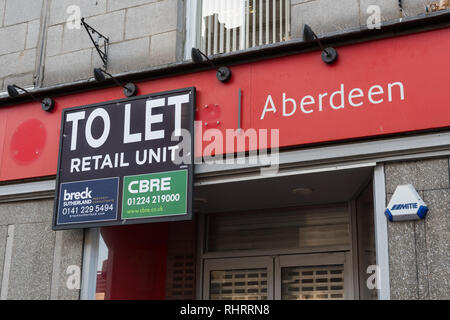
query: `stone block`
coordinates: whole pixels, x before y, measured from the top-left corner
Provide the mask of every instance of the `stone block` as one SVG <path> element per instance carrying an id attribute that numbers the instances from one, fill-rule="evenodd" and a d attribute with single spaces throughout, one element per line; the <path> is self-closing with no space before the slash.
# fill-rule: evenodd
<path id="1" fill-rule="evenodd" d="M 33 223 L 44 222 L 50 225 L 52 220 L 53 214 L 53 199 L 43 200 L 26 201 L 6 203 L 0 203 L 0 225 L 6 226 L 5 225 L 25 223 Z"/>
<path id="2" fill-rule="evenodd" d="M 36 58 L 36 49 L 30 49 L 32 50 L 27 50 L 10 54 L 0 56 L 0 66 L 2 66 L 0 69 L 0 78 L 6 77 L 12 75 L 21 74 L 23 73 L 34 72 L 35 68 Z"/>
<path id="3" fill-rule="evenodd" d="M 35 20 L 40 18 L 42 9 L 43 0 L 6 0 L 4 23 L 6 25 L 12 25 L 24 22 Z"/>
<path id="4" fill-rule="evenodd" d="M 437 1 L 439 0 L 410 0 L 406 1 L 403 1 L 403 9 L 404 15 L 405 17 L 410 16 L 414 16 L 427 13 L 426 12 L 426 6 L 430 4 L 432 2 Z"/>
<path id="5" fill-rule="evenodd" d="M 44 84 L 48 86 L 81 80 L 86 80 L 90 78 L 92 73 L 91 63 L 92 53 L 92 49 L 88 49 L 45 58 L 45 63 Z"/>
<path id="6" fill-rule="evenodd" d="M 312 0 L 291 0 L 291 6 L 294 5 L 295 5 L 311 1 Z"/>
<path id="7" fill-rule="evenodd" d="M 360 9 L 361 25 L 367 25 L 367 20 L 373 13 L 373 11 L 369 11 L 369 14 L 367 11 L 368 7 L 374 5 L 379 6 L 380 10 L 380 15 L 381 22 L 400 18 L 400 9 L 398 4 L 398 0 L 360 0 Z"/>
<path id="8" fill-rule="evenodd" d="M 176 48 L 177 34 L 176 30 L 171 32 L 155 35 L 151 37 L 150 50 L 150 56 L 151 64 L 154 66 L 166 64 L 176 62 Z"/>
<path id="9" fill-rule="evenodd" d="M 118 42 L 123 40 L 125 11 L 118 11 L 111 13 L 85 19 L 87 23 L 108 38 L 110 43 Z M 90 48 L 95 48 L 88 34 L 84 28 L 76 29 L 70 29 L 64 24 L 64 32 L 62 44 L 62 53 L 65 53 Z M 97 39 L 94 35 L 94 40 L 98 40 Z"/>
<path id="10" fill-rule="evenodd" d="M 24 24 L 20 24 L 4 28 L 0 28 L 0 55 L 12 53 L 24 50 L 25 46 L 25 42 L 27 30 L 27 23 L 22 23 Z"/>
<path id="11" fill-rule="evenodd" d="M 418 300 L 418 294 L 417 268 L 416 264 L 415 237 L 414 221 L 408 221 L 406 222 L 388 222 L 389 266 L 390 285 L 391 295 L 391 299 L 396 300 L 402 299 L 413 300 Z"/>
<path id="12" fill-rule="evenodd" d="M 0 0 L 0 27 L 4 26 L 3 25 L 4 20 L 4 16 L 6 0 Z"/>
<path id="13" fill-rule="evenodd" d="M 178 2 L 175 0 L 165 0 L 146 5 L 132 8 L 127 10 L 126 24 L 125 39 L 132 39 L 175 30 L 177 27 L 177 18 Z"/>
<path id="14" fill-rule="evenodd" d="M 55 25 L 57 26 L 52 26 L 48 28 L 47 34 L 46 47 L 46 56 L 52 56 L 60 54 L 62 50 L 63 26 L 64 25 Z"/>
<path id="15" fill-rule="evenodd" d="M 41 23 L 40 25 L 41 20 L 40 19 L 36 20 L 35 20 L 28 23 L 27 31 L 26 44 L 26 49 L 30 49 L 35 48 L 38 46 L 38 42 L 40 33 L 40 29 Z"/>
<path id="16" fill-rule="evenodd" d="M 449 168 L 447 158 L 441 159 L 433 159 L 429 160 L 417 161 L 418 170 L 418 174 L 421 181 L 418 187 L 419 190 L 445 189 L 449 189 Z"/>
<path id="17" fill-rule="evenodd" d="M 407 184 L 411 183 L 417 189 L 418 182 L 417 173 L 417 169 L 415 161 L 406 161 L 408 162 L 403 162 L 389 163 L 384 166 L 385 170 L 386 188 L 386 193 L 393 193 L 398 185 Z"/>
<path id="18" fill-rule="evenodd" d="M 60 269 L 60 277 L 58 299 L 69 300 L 75 300 L 79 299 L 80 293 L 80 289 L 69 289 L 67 285 L 67 281 L 69 276 L 67 273 L 67 268 L 70 266 L 78 266 L 81 272 L 82 266 L 83 253 L 84 239 L 84 229 L 73 230 L 63 231 L 62 241 L 63 241 L 62 245 L 63 251 L 61 252 Z"/>
<path id="19" fill-rule="evenodd" d="M 3 85 L 3 89 L 6 90 L 7 86 L 10 85 L 15 84 L 22 87 L 26 88 L 27 87 L 33 87 L 34 85 L 34 73 L 24 74 L 26 75 L 13 76 L 7 77 L 4 81 Z"/>
<path id="20" fill-rule="evenodd" d="M 354 27 L 360 26 L 359 9 L 359 4 L 358 0 L 342 0 L 338 1 L 334 0 L 318 0 L 316 1 L 307 2 L 292 6 L 291 11 L 291 35 L 292 39 L 301 38 L 304 24 L 308 24 L 318 35 L 336 31 L 340 31 Z"/>
<path id="21" fill-rule="evenodd" d="M 130 8 L 132 7 L 155 2 L 160 0 L 109 0 L 107 10 L 109 11 L 113 11 L 126 8 Z"/>
<path id="22" fill-rule="evenodd" d="M 109 57 L 109 66 L 108 70 L 114 73 L 127 72 L 125 71 L 137 70 L 145 68 L 151 66 L 151 58 L 149 54 L 149 50 L 150 46 L 148 37 L 117 43 L 110 46 Z"/>
<path id="23" fill-rule="evenodd" d="M 50 296 L 51 276 L 52 272 L 54 243 L 55 234 L 51 229 L 51 224 L 47 222 L 42 223 L 16 224 L 15 229 L 8 292 L 8 299 L 15 300 L 47 300 Z"/>
<path id="24" fill-rule="evenodd" d="M 4 261 L 6 248 L 7 236 L 7 231 L 8 227 L 6 226 L 0 226 L 0 288 L 1 290 L 2 275 L 3 277 Z"/>
<path id="25" fill-rule="evenodd" d="M 441 159 L 431 159 L 416 161 L 389 163 L 385 165 L 386 189 L 386 193 L 393 193 L 398 185 L 411 183 L 418 190 L 446 189 L 449 188 L 449 168 L 447 158 Z"/>
<path id="26" fill-rule="evenodd" d="M 430 190 L 424 192 L 424 201 L 428 204 L 429 210 L 425 219 L 426 229 L 427 263 L 429 278 L 429 291 L 430 299 L 437 299 L 450 300 L 450 190 Z"/>
<path id="27" fill-rule="evenodd" d="M 79 6 L 81 13 L 81 17 L 88 17 L 101 14 L 106 12 L 106 6 L 107 0 L 57 0 L 55 1 L 51 1 L 49 21 L 50 25 L 53 25 L 61 23 L 65 23 L 72 14 L 72 12 L 67 12 L 68 8 L 73 5 Z"/>
<path id="28" fill-rule="evenodd" d="M 426 220 L 419 220 L 414 222 L 415 232 L 415 238 L 416 256 L 418 276 L 418 300 L 429 300 L 429 275 L 427 261 L 427 250 L 426 227 Z M 420 197 L 423 197 L 422 193 Z"/>

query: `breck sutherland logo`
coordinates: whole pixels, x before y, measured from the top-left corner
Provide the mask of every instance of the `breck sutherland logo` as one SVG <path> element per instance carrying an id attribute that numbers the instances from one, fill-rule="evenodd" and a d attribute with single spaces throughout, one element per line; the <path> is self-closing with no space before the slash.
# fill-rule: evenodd
<path id="1" fill-rule="evenodd" d="M 92 190 L 90 190 L 88 186 L 84 191 L 80 192 L 68 192 L 67 189 L 64 189 L 63 200 L 64 198 L 64 206 L 73 205 L 78 205 L 91 204 L 92 202 Z"/>

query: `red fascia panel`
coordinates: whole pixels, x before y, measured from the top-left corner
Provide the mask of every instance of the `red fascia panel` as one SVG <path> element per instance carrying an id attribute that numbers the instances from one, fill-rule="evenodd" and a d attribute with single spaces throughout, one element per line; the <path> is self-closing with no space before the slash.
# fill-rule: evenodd
<path id="1" fill-rule="evenodd" d="M 319 51 L 246 64 L 231 67 L 233 75 L 229 83 L 224 84 L 217 81 L 214 70 L 137 83 L 140 95 L 195 86 L 197 90 L 196 120 L 201 121 L 202 131 L 196 134 L 196 156 L 201 156 L 204 149 L 211 150 L 211 144 L 219 131 L 225 138 L 227 129 L 238 129 L 238 91 L 242 89 L 242 126 L 243 130 L 256 129 L 279 129 L 279 146 L 283 147 L 367 137 L 446 127 L 450 126 L 449 94 L 447 77 L 450 64 L 447 54 L 450 48 L 450 28 L 345 46 L 338 48 L 339 58 L 336 64 L 329 66 L 322 62 Z M 0 123 L 5 133 L 3 138 L 0 127 L 0 136 L 4 151 L 1 155 L 0 177 L 1 181 L 52 175 L 56 174 L 61 109 L 124 98 L 122 88 L 113 87 L 56 98 L 56 109 L 50 114 L 43 112 L 38 103 L 28 103 L 3 109 L 0 115 Z M 329 97 L 334 94 L 333 104 L 338 107 L 342 101 L 338 92 L 344 86 L 344 107 L 333 109 Z M 360 91 L 353 91 L 352 101 L 356 106 L 350 106 L 349 95 L 352 89 L 360 89 L 363 97 L 358 97 Z M 263 112 L 268 101 L 273 103 L 272 111 Z M 398 82 L 402 84 L 403 100 L 399 86 L 388 86 Z M 287 115 L 283 117 L 283 93 Z M 292 113 L 293 101 L 287 99 L 294 99 L 297 109 Z M 373 101 L 380 103 L 369 102 L 369 91 Z M 245 150 L 254 148 L 247 144 Z M 301 109 L 301 100 L 306 113 Z M 233 151 L 243 151 L 235 147 Z M 219 155 L 221 150 L 214 150 Z"/>

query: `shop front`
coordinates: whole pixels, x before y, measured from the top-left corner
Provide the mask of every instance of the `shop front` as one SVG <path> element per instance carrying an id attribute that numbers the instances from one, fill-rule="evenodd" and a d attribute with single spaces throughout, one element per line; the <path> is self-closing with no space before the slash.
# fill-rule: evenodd
<path id="1" fill-rule="evenodd" d="M 138 96 L 123 99 L 123 89 L 116 87 L 98 88 L 55 97 L 55 111 L 46 114 L 32 102 L 0 110 L 0 140 L 2 202 L 8 203 L 8 196 L 17 203 L 39 199 L 39 192 L 54 192 L 54 205 L 53 230 L 83 230 L 80 299 L 237 299 L 252 300 L 383 299 L 396 298 L 404 279 L 402 245 L 419 246 L 421 222 L 430 230 L 436 227 L 434 206 L 428 202 L 431 217 L 409 221 L 417 238 L 399 239 L 406 224 L 388 220 L 384 211 L 398 184 L 413 184 L 425 201 L 432 202 L 430 190 L 448 190 L 448 168 L 450 149 L 450 120 L 448 86 L 444 70 L 449 68 L 448 52 L 450 28 L 338 46 L 339 59 L 332 65 L 324 64 L 317 51 L 306 52 L 237 63 L 229 66 L 233 76 L 226 84 L 217 80 L 215 70 L 188 72 L 137 82 Z M 92 195 L 104 209 L 79 213 Z M 412 161 L 418 167 L 414 174 L 402 167 Z M 177 150 L 184 147 L 184 160 L 179 164 Z M 445 230 L 435 244 L 445 246 Z M 435 164 L 447 171 L 428 169 Z M 426 275 L 427 282 L 433 283 L 432 275 Z M 15 184 L 28 191 L 16 191 Z M 433 183 L 445 180 L 438 188 Z M 430 186 L 423 185 L 430 178 Z"/>

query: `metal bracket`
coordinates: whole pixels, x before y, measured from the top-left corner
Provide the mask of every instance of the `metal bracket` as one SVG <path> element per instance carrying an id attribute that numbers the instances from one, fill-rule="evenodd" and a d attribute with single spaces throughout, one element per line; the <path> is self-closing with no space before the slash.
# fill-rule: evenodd
<path id="1" fill-rule="evenodd" d="M 242 120 L 241 116 L 242 110 L 242 90 L 240 87 L 239 90 L 238 97 L 239 95 L 238 102 L 238 133 L 241 133 L 242 125 Z"/>
<path id="2" fill-rule="evenodd" d="M 103 62 L 103 65 L 104 69 L 107 69 L 108 56 L 109 40 L 108 38 L 104 36 L 85 22 L 83 17 L 81 21 L 81 23 L 85 28 L 100 57 Z M 93 35 L 97 35 L 97 40 L 94 40 Z M 103 43 L 101 45 L 100 42 L 102 39 Z M 101 46 L 105 47 L 102 51 Z"/>

